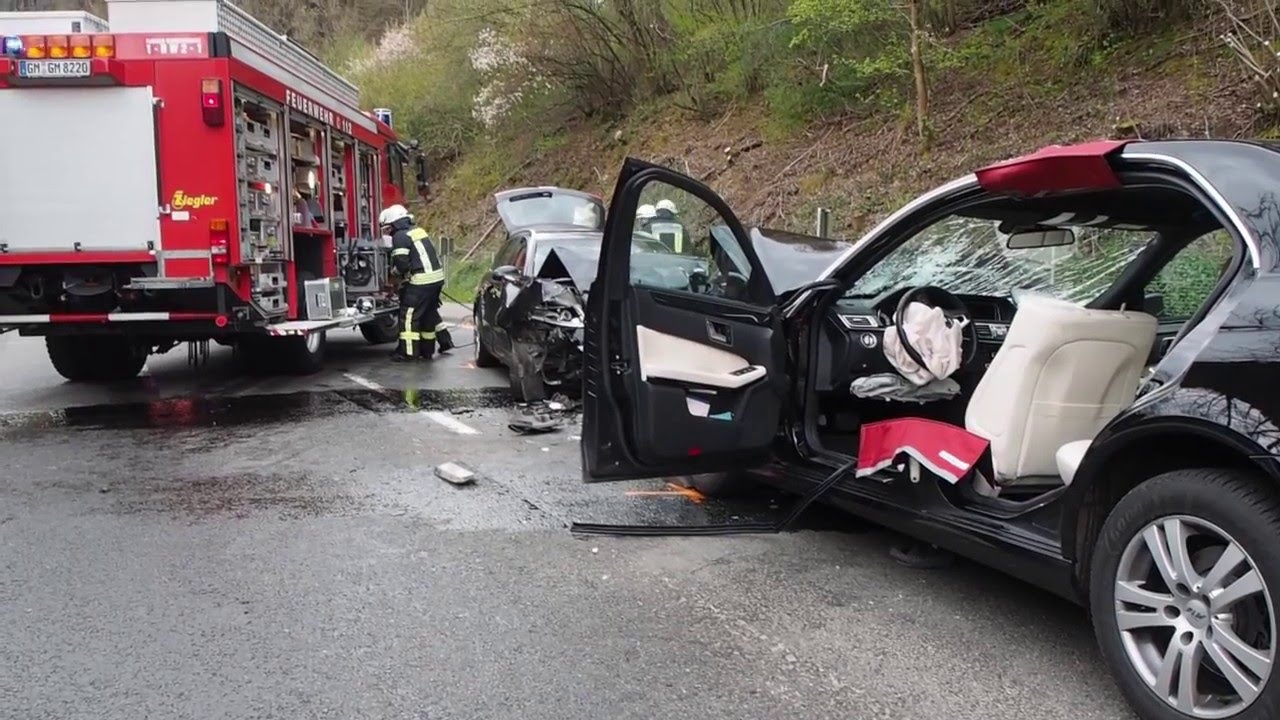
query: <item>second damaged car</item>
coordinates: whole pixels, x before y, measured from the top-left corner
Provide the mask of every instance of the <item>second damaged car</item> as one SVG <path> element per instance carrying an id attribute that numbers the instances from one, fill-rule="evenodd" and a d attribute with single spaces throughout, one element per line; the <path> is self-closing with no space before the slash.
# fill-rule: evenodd
<path id="1" fill-rule="evenodd" d="M 582 338 L 585 299 L 596 274 L 603 229 L 604 205 L 596 195 L 551 186 L 506 190 L 495 195 L 498 213 L 508 235 L 478 287 L 473 311 L 476 331 L 475 360 L 477 367 L 507 367 L 513 392 L 521 403 L 539 403 L 554 394 L 579 395 L 581 378 Z M 702 258 L 673 253 L 653 235 L 638 232 L 631 252 L 647 256 L 638 260 L 655 282 L 678 288 L 709 280 L 707 262 Z"/>

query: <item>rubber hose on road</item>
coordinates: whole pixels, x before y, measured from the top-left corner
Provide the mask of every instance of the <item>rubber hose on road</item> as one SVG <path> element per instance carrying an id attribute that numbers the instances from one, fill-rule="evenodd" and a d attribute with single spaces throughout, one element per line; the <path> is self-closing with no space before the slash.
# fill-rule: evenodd
<path id="1" fill-rule="evenodd" d="M 802 514 L 818 499 L 832 488 L 856 466 L 855 458 L 839 468 L 807 493 L 776 523 L 750 523 L 692 526 L 612 525 L 608 524 L 572 523 L 569 530 L 573 533 L 588 535 L 638 536 L 720 536 L 750 534 L 777 534 L 787 531 Z"/>

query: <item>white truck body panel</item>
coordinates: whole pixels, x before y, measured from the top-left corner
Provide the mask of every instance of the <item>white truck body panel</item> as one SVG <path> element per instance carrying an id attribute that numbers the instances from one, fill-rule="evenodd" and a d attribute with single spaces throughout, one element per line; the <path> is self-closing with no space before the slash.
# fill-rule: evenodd
<path id="1" fill-rule="evenodd" d="M 0 35 L 23 35 L 101 33 L 108 32 L 108 25 L 106 21 L 87 12 L 67 11 L 33 12 L 0 12 Z"/>
<path id="2" fill-rule="evenodd" d="M 153 99 L 151 87 L 70 87 L 66 88 L 15 88 L 0 92 L 0 126 L 8 131 L 0 171 L 0 251 L 7 253 L 89 251 L 159 251 L 161 247 Z"/>
<path id="3" fill-rule="evenodd" d="M 111 0 L 108 6 L 108 15 L 113 33 L 200 32 L 210 32 L 218 30 L 218 4 L 212 0 Z"/>

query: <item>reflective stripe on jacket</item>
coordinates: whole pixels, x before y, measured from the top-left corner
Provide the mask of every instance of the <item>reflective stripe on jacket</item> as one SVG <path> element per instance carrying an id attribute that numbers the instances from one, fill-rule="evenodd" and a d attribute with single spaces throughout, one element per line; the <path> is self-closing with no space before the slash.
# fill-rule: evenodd
<path id="1" fill-rule="evenodd" d="M 398 271 L 411 285 L 426 285 L 444 282 L 445 276 L 434 247 L 425 230 L 415 227 L 409 230 L 396 233 L 393 239 L 392 261 Z"/>

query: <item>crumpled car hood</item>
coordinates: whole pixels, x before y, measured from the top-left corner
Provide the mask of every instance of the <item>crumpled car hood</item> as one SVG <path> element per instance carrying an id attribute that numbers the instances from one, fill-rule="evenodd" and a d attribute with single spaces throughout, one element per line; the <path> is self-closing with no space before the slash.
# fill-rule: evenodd
<path id="1" fill-rule="evenodd" d="M 588 288 L 596 273 L 594 261 L 587 256 L 558 248 L 551 251 L 536 276 L 523 278 L 519 284 L 509 283 L 504 286 L 504 305 L 495 316 L 495 322 L 508 329 L 527 322 L 536 322 L 568 329 L 579 329 L 583 327 L 584 312 L 583 299 L 585 292 L 581 290 L 584 282 Z"/>

